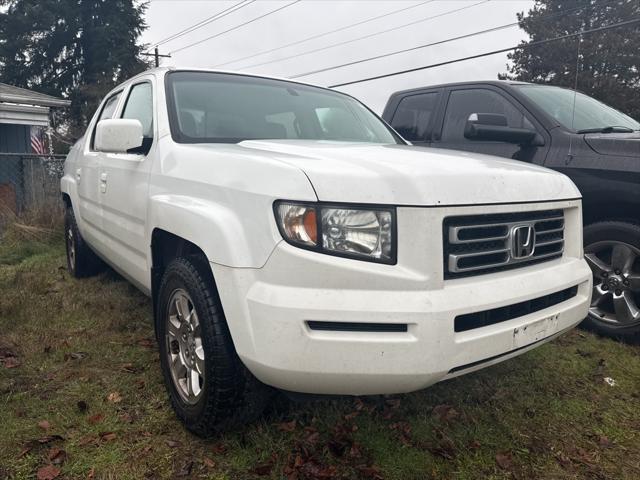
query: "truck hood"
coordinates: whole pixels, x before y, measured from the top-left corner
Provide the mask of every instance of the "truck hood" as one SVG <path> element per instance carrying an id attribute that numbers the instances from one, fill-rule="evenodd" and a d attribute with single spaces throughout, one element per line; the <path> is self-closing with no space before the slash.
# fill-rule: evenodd
<path id="1" fill-rule="evenodd" d="M 602 134 L 598 133 L 592 134 L 586 134 L 584 138 L 587 144 L 596 152 L 602 155 L 625 156 L 640 158 L 640 132 L 634 132 L 632 133 L 614 133 Z"/>
<path id="2" fill-rule="evenodd" d="M 271 157 L 301 169 L 310 180 L 320 201 L 426 206 L 533 202 L 579 198 L 581 193 L 565 175 L 544 168 L 502 158 L 466 152 L 423 148 L 408 146 L 298 140 L 251 140 L 242 142 L 237 147 L 267 154 Z"/>

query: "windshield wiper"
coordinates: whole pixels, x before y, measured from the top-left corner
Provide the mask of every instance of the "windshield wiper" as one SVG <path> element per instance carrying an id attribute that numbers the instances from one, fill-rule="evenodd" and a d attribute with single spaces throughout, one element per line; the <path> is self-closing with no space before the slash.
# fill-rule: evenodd
<path id="1" fill-rule="evenodd" d="M 635 131 L 630 128 L 622 126 L 607 126 L 606 127 L 602 127 L 592 128 L 579 130 L 575 133 L 581 134 L 592 133 L 631 133 Z"/>

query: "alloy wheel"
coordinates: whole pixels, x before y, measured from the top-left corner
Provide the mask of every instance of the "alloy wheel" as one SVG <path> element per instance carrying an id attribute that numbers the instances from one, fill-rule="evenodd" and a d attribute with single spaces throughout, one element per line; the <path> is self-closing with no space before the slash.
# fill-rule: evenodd
<path id="1" fill-rule="evenodd" d="M 166 331 L 165 338 L 168 363 L 174 385 L 183 401 L 192 405 L 198 402 L 204 390 L 205 374 L 205 359 L 200 322 L 194 305 L 188 293 L 182 289 L 177 289 L 171 294 L 166 319 Z"/>
<path id="2" fill-rule="evenodd" d="M 614 326 L 623 327 L 632 326 L 640 324 L 640 249 L 626 243 L 617 241 L 601 241 L 585 247 L 585 259 L 593 272 L 594 280 L 593 294 L 589 314 L 594 320 L 607 322 Z"/>

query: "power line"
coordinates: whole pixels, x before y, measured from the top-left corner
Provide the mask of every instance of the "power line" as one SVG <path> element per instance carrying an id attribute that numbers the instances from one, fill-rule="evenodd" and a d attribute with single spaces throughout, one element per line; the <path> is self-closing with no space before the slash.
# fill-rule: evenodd
<path id="1" fill-rule="evenodd" d="M 223 63 L 212 66 L 211 68 L 214 68 L 224 66 L 246 60 L 269 53 L 303 43 L 335 33 L 359 26 L 385 17 L 398 13 L 419 7 L 432 2 L 436 0 L 428 0 L 420 3 L 399 9 L 361 21 L 342 27 L 306 38 L 284 45 L 247 56 Z"/>
<path id="2" fill-rule="evenodd" d="M 154 44 L 155 46 L 159 46 L 163 44 L 179 38 L 200 28 L 214 21 L 224 17 L 238 10 L 247 6 L 256 1 L 257 0 L 241 0 L 233 5 L 220 11 L 213 15 L 194 24 L 159 41 Z"/>
<path id="3" fill-rule="evenodd" d="M 240 68 L 244 70 L 273 63 L 279 62 L 322 51 L 372 37 L 387 33 L 420 23 L 454 13 L 474 7 L 481 4 L 488 2 L 492 0 L 482 0 L 476 3 L 448 11 L 444 12 L 440 14 L 428 17 L 395 27 L 370 34 L 350 40 L 340 42 L 323 47 L 303 52 L 286 57 L 281 58 L 241 67 Z"/>
<path id="4" fill-rule="evenodd" d="M 400 75 L 465 61 L 521 49 L 526 49 L 557 41 L 597 32 L 634 24 L 640 22 L 640 17 L 634 19 L 602 27 L 587 30 L 543 40 L 537 41 L 524 45 L 519 45 L 456 59 L 404 70 L 396 72 L 375 76 L 353 81 L 332 85 L 327 88 L 335 88 Z"/>
<path id="5" fill-rule="evenodd" d="M 517 26 L 518 22 L 503 25 L 480 31 L 471 33 L 430 43 L 389 53 L 350 62 L 343 64 L 310 71 L 287 77 L 293 79 L 298 78 L 318 73 L 329 71 L 378 59 L 396 55 L 403 53 L 455 41 L 480 35 L 497 31 L 511 27 Z"/>
<path id="6" fill-rule="evenodd" d="M 371 61 L 413 51 L 464 39 L 470 38 L 476 36 L 494 32 L 509 28 L 512 28 L 520 25 L 520 21 L 518 21 L 467 34 L 462 35 L 441 40 L 404 49 L 384 54 L 382 54 L 329 67 L 314 70 L 294 75 L 288 77 L 293 79 L 324 72 Z M 542 22 L 550 19 L 567 15 L 576 11 L 582 10 L 591 5 L 583 5 L 551 14 L 545 15 L 537 18 L 535 22 Z M 616 2 L 618 0 L 612 0 L 598 4 L 601 6 Z"/>
<path id="7" fill-rule="evenodd" d="M 300 2 L 302 0 L 295 0 L 285 5 L 268 12 L 255 18 L 242 23 L 224 31 L 218 33 L 184 46 L 170 52 L 172 54 L 186 49 L 202 43 L 225 34 L 249 24 L 273 14 Z"/>

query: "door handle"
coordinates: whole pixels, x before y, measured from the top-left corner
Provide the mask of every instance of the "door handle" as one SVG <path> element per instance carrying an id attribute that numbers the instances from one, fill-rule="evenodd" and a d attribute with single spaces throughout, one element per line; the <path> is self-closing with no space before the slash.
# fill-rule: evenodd
<path id="1" fill-rule="evenodd" d="M 100 189 L 101 193 L 106 193 L 107 187 L 107 174 L 106 172 L 102 172 L 100 176 Z"/>
<path id="2" fill-rule="evenodd" d="M 79 184 L 81 180 L 81 168 L 77 168 L 75 174 L 77 183 Z"/>

